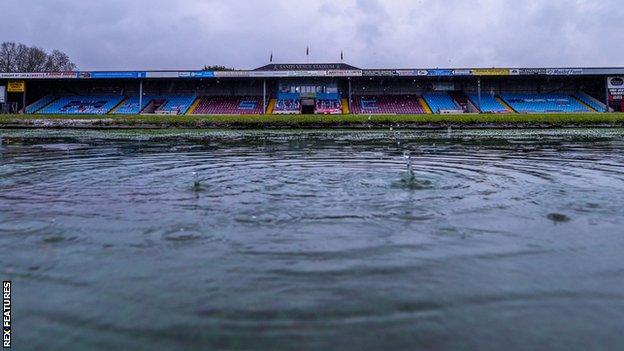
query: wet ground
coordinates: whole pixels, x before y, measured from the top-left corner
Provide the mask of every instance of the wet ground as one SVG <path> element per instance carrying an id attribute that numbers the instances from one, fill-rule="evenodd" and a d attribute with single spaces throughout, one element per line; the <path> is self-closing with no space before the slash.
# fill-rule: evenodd
<path id="1" fill-rule="evenodd" d="M 615 350 L 624 346 L 624 255 L 624 129 L 591 130 L 422 132 L 392 131 L 348 132 L 106 131 L 0 130 L 0 275 L 13 281 L 13 346 L 17 350 L 124 349 L 143 350 L 166 349 L 346 349 Z"/>

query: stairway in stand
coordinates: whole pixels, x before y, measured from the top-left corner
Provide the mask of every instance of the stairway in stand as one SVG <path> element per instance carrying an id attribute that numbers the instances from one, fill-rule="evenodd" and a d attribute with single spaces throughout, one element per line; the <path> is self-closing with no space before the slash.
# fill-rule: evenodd
<path id="1" fill-rule="evenodd" d="M 348 101 L 346 98 L 342 98 L 341 100 L 342 108 L 342 113 L 346 115 L 350 114 Z"/>

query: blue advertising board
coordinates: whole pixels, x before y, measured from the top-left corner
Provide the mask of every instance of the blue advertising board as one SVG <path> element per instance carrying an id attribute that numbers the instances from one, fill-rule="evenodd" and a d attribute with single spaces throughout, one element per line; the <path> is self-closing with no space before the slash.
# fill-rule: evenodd
<path id="1" fill-rule="evenodd" d="M 194 71 L 196 72 L 191 72 L 191 77 L 202 78 L 211 78 L 215 77 L 215 75 L 213 71 Z"/>
<path id="2" fill-rule="evenodd" d="M 99 72 L 79 72 L 79 78 L 104 79 L 112 79 L 116 78 L 121 79 L 129 79 L 146 78 L 146 72 L 132 71 L 107 71 Z"/>
<path id="3" fill-rule="evenodd" d="M 449 76 L 453 75 L 453 71 L 449 69 L 429 69 L 431 70 L 427 70 L 427 75 L 432 76 Z"/>

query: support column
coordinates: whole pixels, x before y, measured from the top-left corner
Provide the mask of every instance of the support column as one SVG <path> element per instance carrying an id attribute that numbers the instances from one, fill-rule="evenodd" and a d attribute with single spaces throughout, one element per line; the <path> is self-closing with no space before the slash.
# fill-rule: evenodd
<path id="1" fill-rule="evenodd" d="M 348 103 L 349 113 L 352 113 L 352 90 L 351 77 L 348 77 Z"/>
<path id="2" fill-rule="evenodd" d="M 143 103 L 143 81 L 141 78 L 139 81 L 139 110 L 138 114 L 140 114 L 142 109 Z"/>
<path id="3" fill-rule="evenodd" d="M 482 111 L 482 93 L 481 88 L 482 88 L 481 84 L 481 80 L 479 77 L 478 82 L 478 104 L 479 104 L 478 108 L 481 113 Z"/>
<path id="4" fill-rule="evenodd" d="M 609 107 L 610 109 L 609 102 L 609 77 L 605 77 L 605 103 L 606 107 L 605 112 L 609 112 Z"/>
<path id="5" fill-rule="evenodd" d="M 266 79 L 264 79 L 263 82 L 263 115 L 266 114 L 267 103 L 266 98 Z"/>
<path id="6" fill-rule="evenodd" d="M 26 96 L 27 88 L 26 84 L 27 86 L 26 80 L 24 80 L 24 85 L 23 98 L 22 103 L 23 101 L 23 114 L 26 114 L 26 106 L 27 94 Z"/>

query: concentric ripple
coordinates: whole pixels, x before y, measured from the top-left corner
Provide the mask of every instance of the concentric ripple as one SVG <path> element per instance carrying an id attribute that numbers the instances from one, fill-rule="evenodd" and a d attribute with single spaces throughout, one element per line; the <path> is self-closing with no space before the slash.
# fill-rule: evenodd
<path id="1" fill-rule="evenodd" d="M 206 346 L 241 349 L 411 348 L 449 349 L 485 342 L 493 348 L 509 348 L 508 338 L 519 338 L 518 349 L 533 349 L 548 345 L 564 349 L 583 349 L 583 339 L 601 336 L 606 348 L 621 343 L 624 275 L 620 264 L 624 245 L 624 130 L 424 133 L 403 131 L 341 132 L 186 132 L 0 131 L 0 243 L 7 254 L 0 257 L 4 275 L 15 281 L 23 334 L 42 341 L 29 347 L 84 348 L 92 347 L 144 349 Z M 408 177 L 405 152 L 410 153 L 414 178 Z"/>

